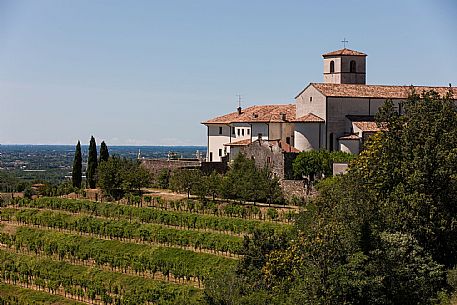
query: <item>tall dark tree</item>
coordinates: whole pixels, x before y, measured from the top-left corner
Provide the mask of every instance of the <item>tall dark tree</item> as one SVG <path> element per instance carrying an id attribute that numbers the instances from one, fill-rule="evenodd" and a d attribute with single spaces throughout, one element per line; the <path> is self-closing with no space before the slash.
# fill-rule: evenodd
<path id="1" fill-rule="evenodd" d="M 82 158 L 80 142 L 79 140 L 76 146 L 74 159 L 72 173 L 72 183 L 73 187 L 79 188 L 81 187 L 82 179 Z"/>
<path id="2" fill-rule="evenodd" d="M 109 153 L 108 148 L 104 141 L 101 142 L 100 151 L 100 156 L 99 163 L 101 163 L 103 161 L 108 161 L 109 157 Z"/>
<path id="3" fill-rule="evenodd" d="M 90 145 L 89 144 L 88 162 L 86 175 L 87 179 L 88 186 L 92 189 L 96 188 L 96 175 L 98 163 L 97 160 L 97 151 L 95 139 L 93 136 L 91 136 Z"/>

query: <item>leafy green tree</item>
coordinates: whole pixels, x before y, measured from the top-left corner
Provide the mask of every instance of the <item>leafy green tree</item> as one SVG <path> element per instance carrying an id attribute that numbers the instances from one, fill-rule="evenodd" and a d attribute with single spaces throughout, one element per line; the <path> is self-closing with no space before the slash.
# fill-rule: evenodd
<path id="1" fill-rule="evenodd" d="M 293 168 L 295 176 L 298 178 L 309 176 L 312 181 L 316 175 L 322 174 L 327 177 L 332 175 L 332 164 L 335 162 L 349 162 L 355 158 L 355 155 L 344 152 L 338 151 L 334 151 L 330 152 L 325 150 L 313 150 L 309 151 L 301 152 L 293 162 Z"/>
<path id="2" fill-rule="evenodd" d="M 213 201 L 215 200 L 215 197 L 221 194 L 221 191 L 223 179 L 222 175 L 217 173 L 218 172 L 213 171 L 210 175 L 205 177 L 205 182 L 207 186 L 207 190 L 209 195 L 212 197 Z"/>
<path id="3" fill-rule="evenodd" d="M 157 178 L 157 182 L 160 188 L 165 189 L 169 188 L 170 178 L 170 171 L 167 169 L 163 168 L 159 173 L 158 177 Z"/>
<path id="4" fill-rule="evenodd" d="M 137 160 L 131 160 L 114 156 L 112 156 L 106 161 L 101 163 L 98 168 L 98 184 L 105 194 L 117 199 L 121 198 L 127 193 L 133 192 L 134 193 L 141 193 L 141 188 L 146 187 L 150 184 L 151 181 L 149 172 L 144 168 L 140 164 Z"/>
<path id="5" fill-rule="evenodd" d="M 241 300 L 248 295 L 267 294 L 272 304 L 436 304 L 448 287 L 444 279 L 444 268 L 453 268 L 457 261 L 457 227 L 453 224 L 457 223 L 457 175 L 457 109 L 450 96 L 440 96 L 432 91 L 418 95 L 413 92 L 407 101 L 399 105 L 403 112 L 401 116 L 389 100 L 380 110 L 378 121 L 383 130 L 370 138 L 364 146 L 364 151 L 351 163 L 348 174 L 321 180 L 318 185 L 319 196 L 309 203 L 296 219 L 295 230 L 284 247 L 269 250 L 270 241 L 260 238 L 257 257 L 262 259 L 250 260 L 246 252 L 239 268 L 250 272 L 238 272 L 241 295 L 236 299 Z M 316 173 L 325 158 L 315 153 L 301 170 Z M 448 276 L 449 285 L 453 288 L 452 277 Z"/>
<path id="6" fill-rule="evenodd" d="M 91 137 L 90 144 L 89 143 L 88 162 L 86 176 L 86 178 L 89 188 L 93 189 L 96 188 L 96 176 L 98 163 L 97 162 L 97 151 L 95 139 L 92 135 Z"/>
<path id="7" fill-rule="evenodd" d="M 174 172 L 170 179 L 170 187 L 173 191 L 180 192 L 186 192 L 189 199 L 190 195 L 193 189 L 195 189 L 197 185 L 202 183 L 202 175 L 200 170 L 188 169 L 179 169 Z"/>
<path id="8" fill-rule="evenodd" d="M 72 173 L 72 181 L 73 187 L 80 188 L 81 188 L 82 178 L 82 158 L 80 141 L 79 140 L 76 146 L 74 159 Z"/>
<path id="9" fill-rule="evenodd" d="M 107 161 L 109 158 L 109 153 L 108 148 L 105 142 L 103 141 L 102 140 L 100 147 L 100 154 L 99 159 L 100 157 L 99 163 L 104 162 L 102 161 Z"/>
<path id="10" fill-rule="evenodd" d="M 114 156 L 109 158 L 107 162 L 102 162 L 98 168 L 98 184 L 105 194 L 110 196 L 115 199 L 120 199 L 124 194 L 122 187 L 123 178 L 122 176 L 124 164 L 123 160 L 118 157 Z"/>
<path id="11" fill-rule="evenodd" d="M 223 179 L 221 193 L 227 198 L 239 199 L 242 201 L 267 201 L 270 203 L 277 201 L 281 201 L 282 193 L 279 184 L 279 180 L 272 174 L 270 169 L 267 167 L 260 169 L 256 167 L 254 160 L 247 159 L 244 154 L 239 153 L 231 165 L 229 170 Z"/>
<path id="12" fill-rule="evenodd" d="M 302 177 L 309 176 L 312 181 L 314 178 L 317 174 L 325 174 L 326 170 L 328 167 L 326 163 L 329 161 L 328 155 L 328 151 L 320 151 L 313 150 L 309 151 L 301 152 L 293 162 L 293 168 L 294 172 L 297 177 Z"/>

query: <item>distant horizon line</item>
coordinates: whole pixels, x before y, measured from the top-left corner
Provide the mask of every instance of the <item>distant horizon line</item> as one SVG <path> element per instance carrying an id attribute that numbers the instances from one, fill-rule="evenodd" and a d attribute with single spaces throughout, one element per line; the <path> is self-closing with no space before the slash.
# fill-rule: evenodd
<path id="1" fill-rule="evenodd" d="M 108 147 L 160 147 L 206 147 L 206 145 L 199 145 L 195 144 L 189 145 L 141 145 L 123 144 L 109 145 L 107 144 Z M 77 144 L 44 144 L 20 143 L 13 143 L 15 144 L 7 143 L 6 144 L 0 143 L 0 146 L 52 146 L 74 146 Z M 82 144 L 81 142 L 81 146 L 89 146 L 89 144 Z M 97 144 L 98 147 L 101 144 Z"/>

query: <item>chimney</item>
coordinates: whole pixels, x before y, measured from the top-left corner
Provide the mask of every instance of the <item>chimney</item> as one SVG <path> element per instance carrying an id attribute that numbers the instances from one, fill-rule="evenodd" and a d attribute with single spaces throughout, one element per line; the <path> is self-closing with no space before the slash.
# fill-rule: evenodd
<path id="1" fill-rule="evenodd" d="M 243 114 L 242 113 L 242 109 L 240 105 L 237 109 L 239 115 Z"/>

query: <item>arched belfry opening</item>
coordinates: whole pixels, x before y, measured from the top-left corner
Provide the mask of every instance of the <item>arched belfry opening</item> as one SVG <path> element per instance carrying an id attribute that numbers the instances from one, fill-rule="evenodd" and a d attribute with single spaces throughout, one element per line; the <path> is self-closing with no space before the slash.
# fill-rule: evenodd
<path id="1" fill-rule="evenodd" d="M 350 63 L 350 73 L 356 73 L 356 62 L 355 60 L 351 60 Z"/>
<path id="2" fill-rule="evenodd" d="M 345 84 L 366 84 L 366 60 L 367 54 L 345 48 L 343 49 L 327 53 L 322 55 L 324 59 L 324 83 Z"/>

